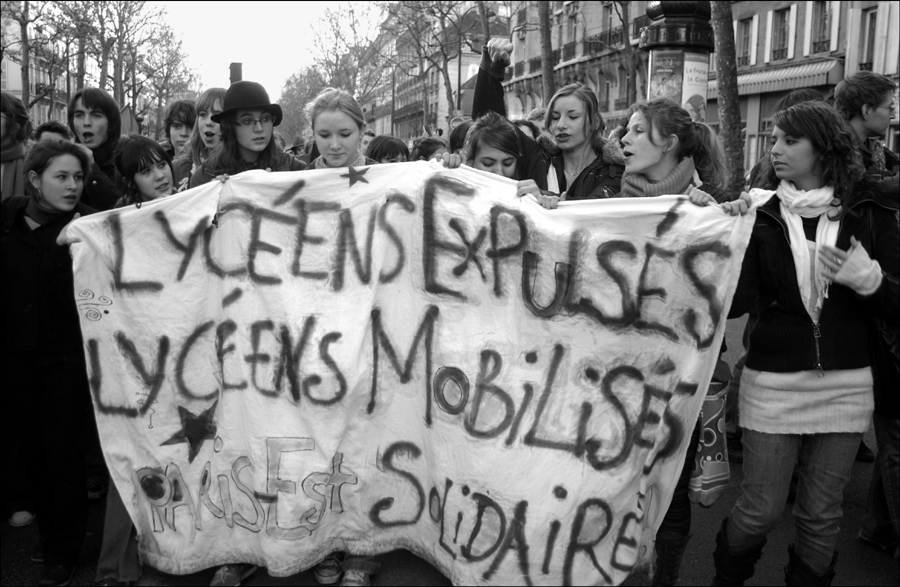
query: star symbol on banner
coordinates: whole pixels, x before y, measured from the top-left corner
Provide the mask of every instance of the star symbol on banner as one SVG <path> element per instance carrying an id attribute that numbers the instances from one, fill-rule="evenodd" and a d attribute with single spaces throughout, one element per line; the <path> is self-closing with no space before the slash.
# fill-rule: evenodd
<path id="1" fill-rule="evenodd" d="M 210 407 L 197 416 L 182 406 L 177 406 L 182 425 L 182 429 L 160 445 L 160 446 L 177 444 L 183 442 L 189 445 L 188 460 L 192 462 L 201 449 L 203 442 L 207 439 L 214 439 L 217 431 L 216 425 L 213 419 L 218 401 L 217 399 Z"/>
<path id="2" fill-rule="evenodd" d="M 343 178 L 349 178 L 350 184 L 350 188 L 357 182 L 369 183 L 363 176 L 368 172 L 368 168 L 361 170 L 356 170 L 353 166 L 349 166 L 349 173 L 340 175 Z"/>

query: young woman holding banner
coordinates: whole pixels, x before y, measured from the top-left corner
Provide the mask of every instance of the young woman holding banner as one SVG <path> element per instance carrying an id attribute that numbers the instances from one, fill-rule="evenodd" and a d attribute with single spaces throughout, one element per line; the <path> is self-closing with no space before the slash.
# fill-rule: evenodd
<path id="1" fill-rule="evenodd" d="M 317 169 L 339 168 L 351 166 L 359 167 L 375 164 L 379 162 L 364 155 L 361 148 L 362 137 L 365 123 L 362 111 L 355 99 L 346 91 L 333 88 L 326 88 L 312 101 L 306 106 L 306 113 L 313 131 L 316 146 L 320 155 L 310 162 L 310 167 Z"/>
<path id="2" fill-rule="evenodd" d="M 267 92 L 260 84 L 243 80 L 232 85 L 225 94 L 223 111 L 210 117 L 213 122 L 221 125 L 222 143 L 206 162 L 192 174 L 189 187 L 195 187 L 206 183 L 220 176 L 234 175 L 252 169 L 265 169 L 271 171 L 296 171 L 305 169 L 306 165 L 278 148 L 273 138 L 274 128 L 281 123 L 283 116 L 281 106 L 271 103 Z"/>
<path id="3" fill-rule="evenodd" d="M 895 194 L 881 193 L 878 184 L 864 180 L 864 167 L 852 133 L 835 110 L 822 102 L 804 102 L 776 113 L 770 154 L 772 163 L 766 184 L 769 200 L 759 208 L 729 318 L 757 309 L 760 315 L 751 337 L 741 382 L 740 411 L 744 451 L 742 493 L 717 535 L 714 555 L 715 585 L 740 585 L 752 576 L 769 532 L 781 518 L 795 464 L 799 462 L 799 482 L 793 512 L 796 523 L 796 542 L 788 547 L 787 585 L 830 585 L 835 572 L 843 490 L 849 480 L 862 433 L 866 431 L 873 412 L 873 391 L 896 394 L 897 382 L 886 384 L 877 361 L 881 333 L 873 330 L 873 315 L 895 324 L 900 317 L 897 277 L 900 267 Z M 745 213 L 751 198 L 744 193 L 739 200 L 722 205 L 729 214 Z"/>
<path id="4" fill-rule="evenodd" d="M 40 585 L 65 585 L 70 581 L 79 557 L 87 523 L 86 481 L 81 436 L 85 429 L 96 426 L 88 411 L 90 405 L 83 344 L 74 290 L 72 262 L 68 246 L 57 244 L 58 235 L 72 219 L 95 211 L 79 202 L 92 167 L 86 150 L 72 142 L 44 141 L 32 146 L 25 161 L 26 189 L 30 195 L 16 195 L 4 200 L 2 207 L 2 267 L 4 320 L 2 367 L 8 392 L 3 417 L 3 444 L 11 463 L 27 462 L 27 470 L 14 472 L 27 478 L 36 492 L 36 512 L 40 538 L 30 557 L 42 565 Z"/>

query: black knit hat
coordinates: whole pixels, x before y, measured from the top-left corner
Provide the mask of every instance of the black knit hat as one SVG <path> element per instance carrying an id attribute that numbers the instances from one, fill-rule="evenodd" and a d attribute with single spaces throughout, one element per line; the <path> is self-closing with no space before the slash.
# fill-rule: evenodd
<path id="1" fill-rule="evenodd" d="M 270 113 L 274 118 L 274 126 L 278 126 L 282 122 L 283 115 L 281 107 L 270 102 L 269 95 L 261 84 L 248 81 L 240 81 L 231 85 L 225 94 L 223 111 L 210 117 L 214 122 L 219 123 L 225 118 L 234 115 L 237 110 L 260 110 Z"/>

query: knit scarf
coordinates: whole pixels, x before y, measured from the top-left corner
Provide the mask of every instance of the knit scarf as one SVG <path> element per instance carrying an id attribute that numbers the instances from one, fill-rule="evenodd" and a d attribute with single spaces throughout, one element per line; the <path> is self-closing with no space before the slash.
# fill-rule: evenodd
<path id="1" fill-rule="evenodd" d="M 797 189 L 792 182 L 782 180 L 777 188 L 776 193 L 780 201 L 780 211 L 787 225 L 792 254 L 796 270 L 799 288 L 805 307 L 809 310 L 812 294 L 811 279 L 815 279 L 817 293 L 814 308 L 820 311 L 828 292 L 828 285 L 830 281 L 825 275 L 817 257 L 823 245 L 835 246 L 840 223 L 828 218 L 828 212 L 835 209 L 831 204 L 834 197 L 834 188 L 829 186 L 807 191 Z M 810 277 L 810 268 L 809 249 L 803 227 L 802 218 L 819 218 L 816 231 L 814 269 L 815 275 Z"/>
<path id="2" fill-rule="evenodd" d="M 24 149 L 24 145 L 20 143 L 16 143 L 7 148 L 0 151 L 0 161 L 2 161 L 2 199 L 5 200 L 10 197 L 17 195 L 23 195 L 25 190 Z"/>
<path id="3" fill-rule="evenodd" d="M 357 151 L 356 159 L 351 163 L 348 164 L 348 166 L 354 166 L 361 167 L 366 165 L 366 158 L 361 151 Z M 320 156 L 315 159 L 314 164 L 314 169 L 329 169 L 333 168 L 326 164 L 324 157 L 320 155 Z"/>
<path id="4" fill-rule="evenodd" d="M 621 197 L 651 197 L 665 195 L 686 193 L 692 185 L 699 185 L 699 180 L 696 175 L 694 163 L 692 158 L 686 156 L 665 179 L 654 183 L 649 181 L 644 175 L 624 173 L 621 182 Z"/>
<path id="5" fill-rule="evenodd" d="M 0 151 L 0 162 L 6 163 L 7 162 L 23 158 L 25 153 L 23 143 L 16 143 L 7 148 Z"/>
<path id="6" fill-rule="evenodd" d="M 39 204 L 37 198 L 33 196 L 27 202 L 24 214 L 39 225 L 43 225 L 55 219 L 65 212 L 48 207 Z"/>

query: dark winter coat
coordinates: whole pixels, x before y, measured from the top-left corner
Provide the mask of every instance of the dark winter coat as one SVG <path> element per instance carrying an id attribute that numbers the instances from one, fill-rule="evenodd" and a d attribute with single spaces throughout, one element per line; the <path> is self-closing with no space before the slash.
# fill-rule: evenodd
<path id="1" fill-rule="evenodd" d="M 216 177 L 223 174 L 227 174 L 231 176 L 248 170 L 259 169 L 258 162 L 251 163 L 243 162 L 240 169 L 222 170 L 212 167 L 212 159 L 210 159 L 192 173 L 188 188 L 193 188 L 211 181 Z M 271 167 L 272 172 L 291 171 L 300 171 L 306 169 L 306 164 L 290 155 L 283 152 L 275 152 L 276 161 Z"/>
<path id="2" fill-rule="evenodd" d="M 96 211 L 105 211 L 113 209 L 117 201 L 123 196 L 122 183 L 115 165 L 114 154 L 115 144 L 108 142 L 92 151 L 94 160 L 91 167 L 90 176 L 86 179 L 80 202 Z"/>
<path id="3" fill-rule="evenodd" d="M 541 190 L 548 189 L 547 176 L 551 167 L 555 170 L 560 190 L 566 192 L 566 200 L 578 200 L 611 197 L 620 191 L 624 162 L 621 152 L 615 144 L 605 141 L 595 160 L 569 186 L 565 177 L 562 153 L 548 141 L 534 141 L 516 127 L 521 157 L 517 161 L 517 178 L 522 179 L 533 179 Z M 489 111 L 493 111 L 505 117 L 506 113 L 502 83 L 506 65 L 492 62 L 486 47 L 482 53 L 482 60 L 476 80 L 475 94 L 473 100 L 472 119 L 476 118 Z"/>
<path id="4" fill-rule="evenodd" d="M 33 230 L 26 224 L 24 213 L 29 197 L 19 196 L 4 201 L 0 213 L 2 224 L 2 245 L 0 251 L 2 270 L 3 345 L 3 352 L 48 352 L 83 353 L 83 345 L 74 289 L 72 261 L 68 246 L 57 245 L 56 240 L 60 232 L 72 219 L 76 212 L 84 216 L 96 212 L 80 202 L 72 212 L 61 214 L 53 220 Z"/>
<path id="5" fill-rule="evenodd" d="M 855 235 L 872 259 L 878 261 L 885 276 L 879 289 L 872 295 L 863 297 L 843 285 L 831 283 L 817 323 L 813 322 L 801 298 L 786 222 L 782 219 L 777 195 L 759 209 L 729 316 L 733 318 L 757 310 L 759 319 L 751 334 L 746 366 L 753 369 L 778 373 L 820 369 L 829 370 L 864 368 L 871 365 L 868 330 L 873 314 L 895 325 L 900 317 L 900 303 L 895 280 L 900 270 L 900 245 L 895 215 L 896 203 L 884 194 L 865 190 L 841 221 L 836 247 L 845 250 L 850 249 L 850 237 Z M 873 220 L 870 230 L 869 215 Z"/>

